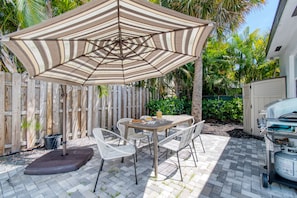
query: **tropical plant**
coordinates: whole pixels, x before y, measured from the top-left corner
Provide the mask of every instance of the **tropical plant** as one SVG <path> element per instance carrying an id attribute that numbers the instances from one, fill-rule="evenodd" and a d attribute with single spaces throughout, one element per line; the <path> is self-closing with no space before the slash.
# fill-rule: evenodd
<path id="1" fill-rule="evenodd" d="M 203 99 L 203 106 L 202 104 L 203 110 L 203 119 L 208 120 L 214 120 L 222 122 L 237 122 L 242 123 L 243 121 L 243 106 L 242 99 L 240 98 L 233 98 L 232 100 L 214 99 Z"/>
<path id="2" fill-rule="evenodd" d="M 0 32 L 0 36 L 25 28 L 38 23 L 46 19 L 47 17 L 45 10 L 45 0 L 14 0 L 16 1 L 11 0 L 9 1 L 5 0 L 1 0 L 0 13 L 0 19 L 1 23 Z M 0 63 L 0 70 L 13 72 L 17 72 L 21 73 L 25 71 L 22 65 L 16 58 L 16 57 L 11 55 L 6 47 L 0 45 L 1 50 L 0 53 L 1 60 Z"/>
<path id="3" fill-rule="evenodd" d="M 261 80 L 265 79 L 279 76 L 279 70 L 278 65 L 276 61 L 266 60 L 265 48 L 266 48 L 268 40 L 268 35 L 260 36 L 257 29 L 253 33 L 249 33 L 249 28 L 246 28 L 242 34 L 234 33 L 229 40 L 230 45 L 227 50 L 229 56 L 232 56 L 232 60 L 234 67 L 235 73 L 235 77 L 239 84 L 249 83 L 252 81 Z"/>
<path id="4" fill-rule="evenodd" d="M 233 57 L 228 54 L 227 51 L 229 47 L 229 43 L 220 41 L 214 38 L 210 38 L 203 53 L 203 91 L 204 95 L 232 95 L 237 93 L 232 93 L 233 88 L 236 87 L 234 67 L 233 61 Z"/>
<path id="5" fill-rule="evenodd" d="M 190 112 L 190 102 L 185 99 L 179 99 L 175 97 L 169 97 L 171 98 L 167 98 L 158 100 L 150 100 L 146 105 L 150 113 L 149 114 L 153 116 L 153 115 L 157 115 L 156 114 L 159 109 L 164 115 L 170 115 L 189 114 Z"/>

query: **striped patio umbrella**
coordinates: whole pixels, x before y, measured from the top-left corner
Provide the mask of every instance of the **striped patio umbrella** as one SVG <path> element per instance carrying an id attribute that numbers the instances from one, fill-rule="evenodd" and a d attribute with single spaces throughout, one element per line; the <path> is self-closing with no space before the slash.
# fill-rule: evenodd
<path id="1" fill-rule="evenodd" d="M 194 60 L 199 56 L 208 36 L 214 27 L 212 22 L 191 17 L 143 0 L 94 0 L 73 10 L 32 27 L 6 35 L 0 41 L 12 51 L 23 64 L 31 77 L 38 79 L 64 84 L 77 85 L 116 84 L 127 84 L 132 82 L 161 76 L 185 64 Z"/>

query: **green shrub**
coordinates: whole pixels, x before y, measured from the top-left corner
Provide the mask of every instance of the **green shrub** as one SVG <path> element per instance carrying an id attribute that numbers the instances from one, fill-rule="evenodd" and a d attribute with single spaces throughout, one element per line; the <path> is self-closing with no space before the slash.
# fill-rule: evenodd
<path id="1" fill-rule="evenodd" d="M 222 122 L 236 122 L 243 123 L 243 104 L 241 98 L 234 98 L 226 100 L 220 99 L 203 99 L 202 104 L 202 115 L 203 119 L 208 120 L 214 120 Z M 151 100 L 146 106 L 149 110 L 151 116 L 154 116 L 158 110 L 162 111 L 163 115 L 191 114 L 191 102 L 184 99 L 171 98 L 167 98 L 162 100 Z"/>
<path id="2" fill-rule="evenodd" d="M 223 122 L 238 122 L 242 123 L 243 121 L 243 106 L 242 99 L 240 98 L 235 98 L 231 100 L 224 100 L 220 99 L 216 100 L 210 100 L 204 99 L 202 103 L 202 115 L 203 119 L 207 120 L 211 119 Z"/>
<path id="3" fill-rule="evenodd" d="M 156 115 L 157 110 L 161 110 L 163 115 L 171 115 L 186 114 L 190 114 L 191 112 L 190 110 L 191 106 L 189 102 L 184 99 L 170 98 L 165 98 L 167 99 L 157 100 L 152 100 L 147 103 L 146 106 L 149 110 L 151 116 Z"/>

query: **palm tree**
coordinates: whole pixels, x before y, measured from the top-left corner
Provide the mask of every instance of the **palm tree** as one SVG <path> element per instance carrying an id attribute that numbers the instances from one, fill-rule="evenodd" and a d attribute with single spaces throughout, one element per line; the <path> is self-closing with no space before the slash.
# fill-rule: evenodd
<path id="1" fill-rule="evenodd" d="M 238 67 L 236 73 L 236 77 L 241 84 L 245 83 L 249 83 L 252 81 L 261 80 L 278 76 L 279 72 L 278 65 L 276 61 L 266 60 L 265 50 L 268 40 L 268 34 L 261 36 L 258 34 L 259 30 L 255 30 L 255 31 L 249 34 L 249 28 L 247 28 L 240 34 L 234 33 L 230 39 L 230 46 L 228 50 L 229 54 L 234 57 L 234 64 L 236 63 Z"/>
<path id="2" fill-rule="evenodd" d="M 161 5 L 175 10 L 195 17 L 211 20 L 216 22 L 216 27 L 214 32 L 214 36 L 221 38 L 228 33 L 232 31 L 237 29 L 244 21 L 245 16 L 250 12 L 252 8 L 258 7 L 265 3 L 265 0 L 253 0 L 249 1 L 243 0 L 161 0 Z M 194 80 L 192 99 L 192 114 L 195 118 L 196 122 L 202 120 L 202 66 L 203 68 L 201 55 L 195 62 L 195 67 Z"/>
<path id="3" fill-rule="evenodd" d="M 235 76 L 233 56 L 228 53 L 230 44 L 222 41 L 218 41 L 216 38 L 211 38 L 208 42 L 205 50 L 203 54 L 203 89 L 204 95 L 226 95 L 233 94 L 229 92 L 235 84 L 235 80 L 234 76 Z"/>

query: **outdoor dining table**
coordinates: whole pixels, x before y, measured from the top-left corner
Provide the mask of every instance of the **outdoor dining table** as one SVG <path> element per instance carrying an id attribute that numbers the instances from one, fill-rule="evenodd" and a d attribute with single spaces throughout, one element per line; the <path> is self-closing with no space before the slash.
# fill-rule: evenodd
<path id="1" fill-rule="evenodd" d="M 158 177 L 158 134 L 156 133 L 166 131 L 173 127 L 183 123 L 187 123 L 191 124 L 193 119 L 193 117 L 188 115 L 164 115 L 163 114 L 162 119 L 157 119 L 155 118 L 154 117 L 152 121 L 132 122 L 124 122 L 125 128 L 125 137 L 127 140 L 128 130 L 129 128 L 133 128 L 135 129 L 151 131 L 153 134 L 154 157 L 154 165 L 155 177 Z"/>

